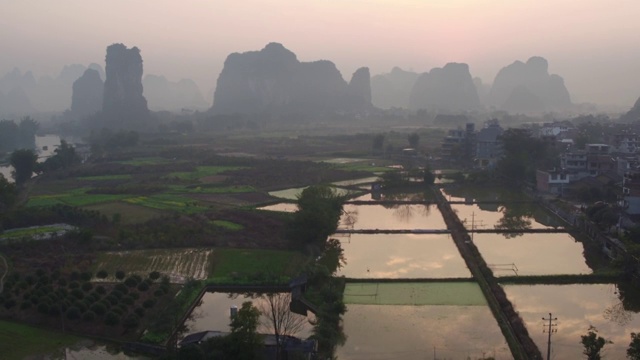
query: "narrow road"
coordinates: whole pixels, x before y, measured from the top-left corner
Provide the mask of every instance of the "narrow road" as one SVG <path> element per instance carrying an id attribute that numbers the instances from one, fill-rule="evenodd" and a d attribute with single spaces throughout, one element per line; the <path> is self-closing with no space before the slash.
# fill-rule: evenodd
<path id="1" fill-rule="evenodd" d="M 4 280 L 9 271 L 8 263 L 2 254 L 0 254 L 0 259 L 1 259 L 5 270 L 0 278 L 0 294 L 2 294 L 4 286 Z"/>
<path id="2" fill-rule="evenodd" d="M 446 224 L 459 251 L 471 273 L 478 283 L 497 322 L 507 341 L 514 359 L 519 360 L 534 360 L 542 359 L 542 354 L 528 334 L 526 327 L 494 276 L 471 239 L 465 227 L 444 197 L 439 191 L 434 191 L 438 205 Z"/>

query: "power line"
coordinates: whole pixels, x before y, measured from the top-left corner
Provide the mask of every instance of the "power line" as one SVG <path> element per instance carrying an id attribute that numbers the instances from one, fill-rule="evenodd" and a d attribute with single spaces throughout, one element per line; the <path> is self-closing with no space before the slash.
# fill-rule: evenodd
<path id="1" fill-rule="evenodd" d="M 552 313 L 549 313 L 549 317 L 548 319 L 543 317 L 542 320 L 546 322 L 547 320 L 549 324 L 544 324 L 543 327 L 544 325 L 543 333 L 547 332 L 548 334 L 547 360 L 550 360 L 551 342 L 551 336 L 552 334 L 557 332 L 557 324 L 551 322 L 553 321 L 557 321 L 557 317 L 555 318 L 552 317 Z"/>

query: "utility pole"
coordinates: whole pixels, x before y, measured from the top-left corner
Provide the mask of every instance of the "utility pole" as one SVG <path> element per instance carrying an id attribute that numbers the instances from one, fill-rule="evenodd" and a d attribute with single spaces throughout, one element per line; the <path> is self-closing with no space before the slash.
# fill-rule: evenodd
<path id="1" fill-rule="evenodd" d="M 552 333 L 556 333 L 557 331 L 557 324 L 552 323 L 552 321 L 557 321 L 557 317 L 555 318 L 552 317 L 552 313 L 549 313 L 549 317 L 548 319 L 543 317 L 542 320 L 544 321 L 548 321 L 548 324 L 544 324 L 543 327 L 544 325 L 543 333 L 546 332 L 548 333 L 548 339 L 547 356 L 547 360 L 550 360 L 551 341 L 551 337 Z"/>

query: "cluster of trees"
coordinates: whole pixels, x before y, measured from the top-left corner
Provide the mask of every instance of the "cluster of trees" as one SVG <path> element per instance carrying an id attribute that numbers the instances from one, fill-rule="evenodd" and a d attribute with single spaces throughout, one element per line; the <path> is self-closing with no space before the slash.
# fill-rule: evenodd
<path id="1" fill-rule="evenodd" d="M 558 150 L 553 147 L 550 143 L 539 138 L 533 137 L 531 132 L 527 129 L 513 128 L 509 128 L 502 133 L 501 138 L 504 157 L 497 163 L 497 170 L 499 174 L 506 178 L 520 183 L 525 182 L 531 182 L 535 183 L 536 169 L 550 169 L 559 166 Z"/>
<path id="2" fill-rule="evenodd" d="M 331 234 L 336 231 L 343 210 L 344 196 L 339 195 L 335 189 L 326 185 L 315 185 L 304 189 L 298 198 L 298 211 L 294 214 L 294 218 L 290 226 L 291 236 L 296 242 L 305 245 L 311 245 L 321 248 Z"/>
<path id="3" fill-rule="evenodd" d="M 121 282 L 110 288 L 101 285 L 95 286 L 91 281 L 93 274 L 87 271 L 83 272 L 74 271 L 67 275 L 62 274 L 58 271 L 49 272 L 39 268 L 35 273 L 29 274 L 12 273 L 4 284 L 4 289 L 0 297 L 0 303 L 7 311 L 27 313 L 34 315 L 38 313 L 42 316 L 61 317 L 61 326 L 73 327 L 75 321 L 92 322 L 100 321 L 108 326 L 115 326 L 120 324 L 126 329 L 132 329 L 138 327 L 141 318 L 145 316 L 146 311 L 155 305 L 159 298 L 170 292 L 168 279 L 164 280 L 152 289 L 154 282 L 160 277 L 152 273 L 145 279 L 137 275 L 131 275 L 125 279 L 122 271 Z M 105 271 L 100 271 L 97 276 L 103 278 L 109 276 Z M 145 294 L 154 289 L 151 296 Z"/>
<path id="4" fill-rule="evenodd" d="M 372 140 L 372 150 L 373 154 L 377 155 L 388 154 L 392 153 L 394 148 L 392 144 L 388 143 L 386 148 L 384 147 L 385 141 L 385 134 L 375 134 Z M 407 135 L 408 144 L 410 148 L 417 149 L 419 145 L 420 139 L 420 134 L 414 132 Z"/>
<path id="5" fill-rule="evenodd" d="M 596 327 L 590 326 L 586 335 L 582 335 L 580 343 L 584 346 L 583 354 L 589 360 L 601 360 L 603 357 L 601 353 L 604 347 L 608 344 L 612 344 L 612 342 L 599 335 Z M 626 351 L 627 358 L 631 360 L 640 360 L 640 333 L 632 333 L 630 335 L 631 340 Z"/>
<path id="6" fill-rule="evenodd" d="M 14 150 L 23 148 L 28 149 L 35 148 L 35 136 L 38 129 L 39 125 L 36 121 L 29 117 L 21 118 L 19 125 L 10 120 L 0 120 L 0 153 L 5 152 L 10 152 Z"/>
<path id="7" fill-rule="evenodd" d="M 74 147 L 68 144 L 65 140 L 61 140 L 60 145 L 54 151 L 54 155 L 50 157 L 42 163 L 37 163 L 38 157 L 36 153 L 33 149 L 19 149 L 11 153 L 9 160 L 14 169 L 12 175 L 17 185 L 20 186 L 30 179 L 34 173 L 44 173 L 68 168 L 81 162 L 81 158 L 76 152 Z"/>

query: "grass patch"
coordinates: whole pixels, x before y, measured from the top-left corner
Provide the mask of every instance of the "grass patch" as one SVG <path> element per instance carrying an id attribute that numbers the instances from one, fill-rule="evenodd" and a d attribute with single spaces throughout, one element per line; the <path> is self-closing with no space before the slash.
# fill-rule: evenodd
<path id="1" fill-rule="evenodd" d="M 89 181 L 113 180 L 126 180 L 131 179 L 131 175 L 129 174 L 118 174 L 120 175 L 115 174 L 117 175 L 113 175 L 91 176 L 79 177 L 76 179 L 80 180 Z"/>
<path id="2" fill-rule="evenodd" d="M 200 205 L 195 200 L 190 198 L 172 194 L 157 194 L 159 195 L 132 197 L 123 200 L 123 201 L 130 204 L 137 205 L 159 210 L 175 211 L 188 214 L 196 213 L 205 211 L 209 208 Z"/>
<path id="3" fill-rule="evenodd" d="M 65 230 L 65 228 L 61 226 L 40 226 L 42 227 L 28 228 L 5 231 L 0 237 L 0 238 L 7 239 L 17 238 L 30 237 L 37 235 L 56 232 Z"/>
<path id="4" fill-rule="evenodd" d="M 230 230 L 236 231 L 245 229 L 244 228 L 244 226 L 230 221 L 222 220 L 214 220 L 213 223 L 216 226 L 222 227 L 227 229 Z"/>
<path id="5" fill-rule="evenodd" d="M 244 167 L 228 166 L 197 166 L 196 171 L 190 172 L 173 172 L 166 176 L 172 178 L 177 178 L 183 180 L 197 180 L 209 176 L 217 175 L 226 171 L 242 169 Z"/>
<path id="6" fill-rule="evenodd" d="M 242 185 L 240 186 L 188 186 L 172 185 L 168 188 L 173 192 L 177 193 L 198 194 L 220 194 L 239 193 L 252 192 L 256 190 L 253 186 Z"/>
<path id="7" fill-rule="evenodd" d="M 85 206 L 107 202 L 112 202 L 130 197 L 132 195 L 125 195 L 119 194 L 115 195 L 107 194 L 87 194 L 86 192 L 91 189 L 85 187 L 74 189 L 65 193 L 50 195 L 38 195 L 30 198 L 27 204 L 28 207 L 39 206 L 49 206 L 51 205 L 62 204 L 74 206 Z"/>
<path id="8" fill-rule="evenodd" d="M 128 165 L 139 166 L 148 165 L 152 165 L 181 162 L 165 158 L 159 157 L 143 157 L 141 158 L 134 158 L 129 160 L 121 161 L 117 161 L 117 163 Z"/>
<path id="9" fill-rule="evenodd" d="M 44 330 L 20 324 L 0 320 L 0 354 L 2 354 L 2 359 L 9 360 L 20 360 L 34 355 L 51 353 L 63 347 L 71 346 L 81 340 L 77 337 L 56 332 Z"/>
<path id="10" fill-rule="evenodd" d="M 153 218 L 160 216 L 163 212 L 143 206 L 140 206 L 118 201 L 116 202 L 103 203 L 95 205 L 87 206 L 86 209 L 99 211 L 110 218 L 116 214 L 120 214 L 122 223 L 127 224 L 132 224 L 145 222 Z"/>
<path id="11" fill-rule="evenodd" d="M 237 284 L 245 283 L 249 283 L 268 278 L 289 278 L 298 274 L 308 258 L 301 253 L 292 251 L 251 249 L 219 249 L 214 252 L 212 268 L 210 280 L 217 283 L 227 283 L 234 280 Z"/>
<path id="12" fill-rule="evenodd" d="M 204 279 L 208 277 L 213 257 L 213 251 L 209 249 L 190 249 L 163 249 L 143 250 L 112 252 L 105 252 L 99 253 L 94 263 L 92 271 L 96 273 L 100 270 L 106 270 L 111 278 L 114 276 L 116 271 L 120 270 L 124 271 L 127 275 L 135 273 L 145 278 L 151 271 L 157 271 L 169 276 L 175 281 L 179 281 L 189 278 L 200 279 Z"/>
<path id="13" fill-rule="evenodd" d="M 355 171 L 378 172 L 385 172 L 395 170 L 388 167 L 376 165 L 371 165 L 371 162 L 353 162 L 351 163 L 337 164 L 336 166 L 342 170 Z"/>

